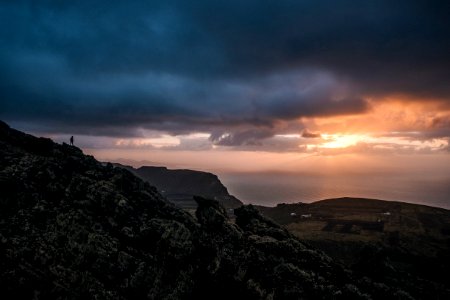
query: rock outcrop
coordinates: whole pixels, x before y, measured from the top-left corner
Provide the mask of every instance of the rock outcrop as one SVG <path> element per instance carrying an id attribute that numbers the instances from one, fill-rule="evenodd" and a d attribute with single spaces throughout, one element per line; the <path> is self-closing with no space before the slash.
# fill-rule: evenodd
<path id="1" fill-rule="evenodd" d="M 165 196 L 170 201 L 184 208 L 195 208 L 196 204 L 193 197 L 198 196 L 217 200 L 220 204 L 227 208 L 236 208 L 244 204 L 228 192 L 227 188 L 221 182 L 217 175 L 211 173 L 193 170 L 183 169 L 167 169 L 166 167 L 144 166 L 136 169 L 130 166 L 125 166 L 118 164 L 114 165 L 125 168 L 157 188 L 159 192 Z"/>
<path id="2" fill-rule="evenodd" d="M 397 292 L 390 287 L 379 288 L 371 282 L 358 280 L 324 254 L 303 243 L 274 223 L 264 218 L 252 207 L 243 207 L 236 210 L 236 222 L 231 222 L 224 208 L 215 201 L 197 197 L 198 206 L 195 217 L 171 204 L 159 194 L 156 189 L 124 169 L 116 168 L 109 164 L 103 165 L 73 146 L 56 144 L 48 139 L 34 137 L 9 128 L 5 123 L 0 123 L 0 286 L 2 299 L 267 299 L 332 299 L 369 298 L 372 293 L 389 297 Z M 398 297 L 408 295 L 402 291 Z"/>

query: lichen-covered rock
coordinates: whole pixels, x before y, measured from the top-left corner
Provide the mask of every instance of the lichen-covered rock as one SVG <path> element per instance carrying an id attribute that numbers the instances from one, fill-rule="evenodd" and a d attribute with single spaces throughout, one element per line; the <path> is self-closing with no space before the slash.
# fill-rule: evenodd
<path id="1" fill-rule="evenodd" d="M 225 209 L 215 201 L 199 197 L 196 218 L 165 200 L 154 188 L 127 171 L 108 164 L 104 166 L 91 157 L 84 155 L 77 147 L 56 144 L 48 139 L 36 138 L 12 129 L 0 121 L 0 287 L 2 299 L 262 299 L 301 299 L 368 297 L 373 293 L 388 297 L 392 291 L 384 286 L 378 286 L 368 281 L 360 282 L 326 256 L 298 240 L 276 224 L 264 218 L 251 206 L 236 209 L 236 223 L 230 220 Z"/>
<path id="2" fill-rule="evenodd" d="M 258 210 L 251 205 L 243 206 L 235 210 L 236 219 L 236 223 L 241 227 L 247 231 L 252 232 L 259 235 L 266 236 L 270 236 L 276 239 L 284 239 L 290 236 L 287 231 L 274 223 L 270 220 L 262 216 L 258 211 Z"/>

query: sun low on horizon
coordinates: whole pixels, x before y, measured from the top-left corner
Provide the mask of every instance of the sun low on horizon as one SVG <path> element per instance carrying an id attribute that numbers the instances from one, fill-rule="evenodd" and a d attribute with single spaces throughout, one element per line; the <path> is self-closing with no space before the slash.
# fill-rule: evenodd
<path id="1" fill-rule="evenodd" d="M 275 300 L 292 299 L 450 299 L 450 179 L 450 0 L 143 0 L 111 1 L 0 0 L 0 300 L 93 299 L 218 299 Z"/>
<path id="2" fill-rule="evenodd" d="M 414 157 L 418 160 L 433 160 L 434 156 L 440 165 L 443 160 L 449 162 L 446 158 L 449 152 L 449 138 L 445 136 L 447 121 L 450 116 L 450 110 L 436 110 L 436 103 L 404 103 L 400 101 L 382 101 L 374 104 L 365 112 L 340 116 L 320 117 L 303 117 L 289 121 L 277 120 L 274 127 L 269 129 L 270 133 L 265 133 L 266 128 L 260 127 L 235 132 L 223 130 L 218 134 L 206 130 L 178 133 L 169 133 L 157 130 L 137 129 L 138 136 L 128 137 L 94 137 L 87 135 L 77 136 L 78 142 L 84 150 L 102 160 L 123 160 L 132 165 L 138 166 L 150 163 L 170 166 L 174 168 L 191 168 L 218 172 L 225 171 L 243 172 L 250 171 L 295 171 L 295 165 L 300 173 L 304 169 L 297 161 L 301 158 L 307 159 L 313 155 L 316 161 L 333 159 L 339 164 L 346 164 L 354 157 L 365 157 L 374 161 L 391 160 L 394 165 L 397 156 Z M 60 142 L 65 142 L 66 135 L 48 134 Z M 286 165 L 286 160 L 294 163 Z M 354 165 L 355 169 L 362 166 Z"/>
<path id="3" fill-rule="evenodd" d="M 370 1 L 361 3 L 322 0 L 313 2 L 305 1 L 199 1 L 194 3 L 179 1 L 135 1 L 128 3 L 40 3 L 29 1 L 5 2 L 0 5 L 1 24 L 0 69 L 1 82 L 0 119 L 20 130 L 67 144 L 73 135 L 76 146 L 101 161 L 120 162 L 134 166 L 153 165 L 209 171 L 225 176 L 237 173 L 271 173 L 275 177 L 279 173 L 344 177 L 354 173 L 369 178 L 382 174 L 405 178 L 416 175 L 407 185 L 418 186 L 417 181 L 439 185 L 440 199 L 445 198 L 450 171 L 450 28 L 445 3 Z M 344 185 L 355 186 L 356 182 L 349 180 Z M 393 190 L 390 198 L 398 197 Z"/>

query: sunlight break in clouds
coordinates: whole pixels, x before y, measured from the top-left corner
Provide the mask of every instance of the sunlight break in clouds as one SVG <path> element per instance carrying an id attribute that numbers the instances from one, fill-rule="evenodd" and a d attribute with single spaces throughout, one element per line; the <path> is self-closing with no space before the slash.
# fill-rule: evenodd
<path id="1" fill-rule="evenodd" d="M 168 147 L 172 147 L 180 145 L 180 140 L 176 137 L 164 134 L 159 137 L 152 138 L 136 139 L 120 139 L 115 142 L 115 146 L 120 147 L 149 147 L 147 146 L 158 148 Z"/>
<path id="2" fill-rule="evenodd" d="M 0 70 L 1 84 L 0 118 L 16 128 L 36 135 L 51 137 L 61 143 L 73 135 L 77 146 L 103 160 L 129 159 L 205 169 L 207 160 L 211 169 L 256 170 L 268 169 L 283 171 L 300 166 L 305 160 L 342 162 L 341 167 L 354 162 L 343 163 L 351 156 L 366 156 L 368 161 L 380 161 L 383 156 L 395 163 L 398 155 L 414 155 L 419 162 L 424 157 L 449 156 L 450 122 L 449 48 L 448 3 L 420 1 L 375 1 L 345 2 L 344 15 L 333 1 L 262 1 L 247 2 L 228 0 L 225 4 L 215 1 L 192 3 L 188 1 L 154 1 L 130 3 L 90 2 L 83 4 L 45 2 L 38 5 L 31 1 L 8 1 L 0 3 L 0 39 Z M 309 167 L 318 169 L 323 166 L 318 163 Z"/>
<path id="3" fill-rule="evenodd" d="M 363 142 L 367 137 L 362 135 L 349 135 L 329 134 L 322 134 L 322 138 L 325 139 L 323 143 L 319 145 L 319 147 L 324 148 L 346 148 L 350 146 L 353 146 L 359 143 L 359 142 Z"/>

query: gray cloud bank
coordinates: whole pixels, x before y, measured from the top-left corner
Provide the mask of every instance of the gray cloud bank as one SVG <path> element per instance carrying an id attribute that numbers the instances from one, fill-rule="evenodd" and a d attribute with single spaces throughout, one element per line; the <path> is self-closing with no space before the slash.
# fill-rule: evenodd
<path id="1" fill-rule="evenodd" d="M 177 134 L 199 131 L 211 133 L 211 141 L 221 145 L 247 145 L 275 135 L 278 123 L 302 117 L 327 116 L 362 113 L 368 109 L 365 98 L 399 93 L 425 99 L 440 99 L 446 107 L 450 107 L 450 22 L 447 15 L 450 8 L 449 1 L 330 1 L 206 1 L 1 1 L 0 6 L 0 118 L 50 132 L 110 136 L 140 136 L 140 129 L 152 129 Z"/>

